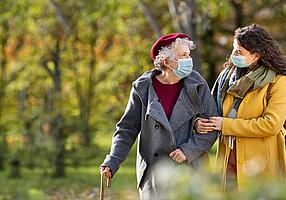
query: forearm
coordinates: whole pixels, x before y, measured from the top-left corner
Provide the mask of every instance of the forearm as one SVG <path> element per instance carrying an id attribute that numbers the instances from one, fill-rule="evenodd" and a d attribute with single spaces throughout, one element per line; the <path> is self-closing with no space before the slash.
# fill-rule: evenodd
<path id="1" fill-rule="evenodd" d="M 188 161 L 188 163 L 190 163 L 194 160 L 199 157 L 203 154 L 207 152 L 212 146 L 215 142 L 217 137 L 217 131 L 214 131 L 207 134 L 193 134 L 186 144 L 184 143 L 178 146 L 183 152 L 186 156 Z"/>
<path id="2" fill-rule="evenodd" d="M 101 166 L 108 166 L 111 170 L 113 176 L 119 168 L 120 164 L 127 158 L 128 154 L 136 139 L 140 131 L 141 127 L 141 117 L 142 105 L 140 100 L 133 87 L 130 93 L 130 97 L 124 113 L 122 117 L 116 126 L 116 131 L 113 136 L 110 154 L 107 155 L 104 161 Z"/>
<path id="3" fill-rule="evenodd" d="M 281 119 L 269 116 L 265 116 L 263 117 L 251 119 L 239 119 L 223 118 L 222 127 L 222 134 L 225 135 L 235 136 L 242 137 L 267 137 L 272 136 L 278 134 L 283 125 L 283 124 L 285 120 L 281 120 Z"/>
<path id="4" fill-rule="evenodd" d="M 121 163 L 125 161 L 133 145 L 134 144 L 138 134 L 135 130 L 133 131 L 127 129 L 119 128 L 119 130 L 115 132 L 114 136 L 113 136 L 111 148 L 110 152 L 106 157 L 104 161 L 101 166 L 108 166 L 111 170 L 113 175 L 117 172 L 121 164 Z"/>

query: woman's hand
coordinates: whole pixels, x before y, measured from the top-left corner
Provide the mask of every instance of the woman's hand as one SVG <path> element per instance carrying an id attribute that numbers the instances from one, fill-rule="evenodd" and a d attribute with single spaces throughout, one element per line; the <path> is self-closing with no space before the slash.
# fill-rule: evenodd
<path id="1" fill-rule="evenodd" d="M 111 178 L 112 176 L 112 174 L 110 168 L 106 166 L 102 166 L 101 168 L 100 166 L 100 170 L 101 174 L 104 174 L 107 178 Z"/>
<path id="2" fill-rule="evenodd" d="M 213 129 L 216 130 L 221 131 L 222 129 L 222 125 L 223 117 L 210 117 L 210 121 L 212 125 L 213 123 Z"/>
<path id="3" fill-rule="evenodd" d="M 196 132 L 201 134 L 205 134 L 214 130 L 214 123 L 213 125 L 209 119 L 206 119 L 200 118 L 195 122 L 195 126 L 194 127 Z"/>
<path id="4" fill-rule="evenodd" d="M 178 148 L 178 149 L 175 150 L 170 153 L 169 156 L 176 162 L 180 164 L 181 163 L 187 160 L 186 156 L 185 155 L 182 150 Z"/>

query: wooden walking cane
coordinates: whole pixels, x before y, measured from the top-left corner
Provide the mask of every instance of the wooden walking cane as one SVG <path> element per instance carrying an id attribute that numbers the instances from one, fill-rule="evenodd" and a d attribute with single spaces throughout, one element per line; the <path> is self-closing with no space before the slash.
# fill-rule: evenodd
<path id="1" fill-rule="evenodd" d="M 105 177 L 104 173 L 101 173 L 101 177 L 100 190 L 100 200 L 104 200 L 104 186 L 105 182 L 104 177 Z M 108 177 L 107 178 L 106 186 L 109 187 L 111 186 L 111 179 L 112 178 Z"/>

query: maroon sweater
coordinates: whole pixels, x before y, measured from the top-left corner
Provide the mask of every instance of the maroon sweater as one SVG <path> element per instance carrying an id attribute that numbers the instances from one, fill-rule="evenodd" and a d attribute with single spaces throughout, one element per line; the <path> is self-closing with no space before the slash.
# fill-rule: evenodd
<path id="1" fill-rule="evenodd" d="M 175 105 L 180 94 L 180 92 L 183 86 L 183 82 L 181 80 L 178 82 L 174 84 L 166 84 L 162 83 L 155 77 L 152 78 L 152 83 L 156 93 L 163 108 L 168 119 L 169 119 L 172 113 L 172 111 Z"/>

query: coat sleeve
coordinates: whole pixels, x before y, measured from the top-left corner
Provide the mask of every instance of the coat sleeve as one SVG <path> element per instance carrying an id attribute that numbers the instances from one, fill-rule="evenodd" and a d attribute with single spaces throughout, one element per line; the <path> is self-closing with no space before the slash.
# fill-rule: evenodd
<path id="1" fill-rule="evenodd" d="M 141 113 L 142 105 L 140 99 L 138 95 L 135 91 L 134 87 L 132 87 L 130 94 L 129 100 L 124 113 L 119 122 L 117 123 L 115 132 L 112 139 L 112 144 L 110 152 L 106 157 L 104 161 L 100 166 L 108 166 L 111 170 L 113 176 L 117 171 L 121 163 L 125 160 L 139 133 L 141 128 Z"/>
<path id="2" fill-rule="evenodd" d="M 190 134 L 190 137 L 187 143 L 183 143 L 178 147 L 183 151 L 187 158 L 188 162 L 189 163 L 198 158 L 203 154 L 207 152 L 212 146 L 216 140 L 217 136 L 217 131 L 210 132 L 207 134 L 202 134 L 194 133 L 194 130 L 191 130 L 193 134 Z M 202 103 L 204 112 L 203 113 L 199 113 L 199 117 L 206 118 L 208 118 L 212 116 L 216 116 L 218 115 L 217 111 L 217 107 L 215 102 L 212 96 L 208 86 L 206 82 L 203 83 L 205 84 L 198 86 L 198 93 L 201 103 Z M 192 124 L 193 128 L 194 124 Z"/>
<path id="3" fill-rule="evenodd" d="M 227 118 L 223 118 L 222 127 L 222 135 L 229 135 L 243 137 L 267 137 L 277 135 L 282 128 L 285 121 L 286 115 L 286 76 L 280 76 L 274 83 L 270 91 L 270 97 L 267 105 L 262 116 L 258 118 L 246 119 L 238 119 L 240 118 L 233 119 Z"/>

